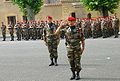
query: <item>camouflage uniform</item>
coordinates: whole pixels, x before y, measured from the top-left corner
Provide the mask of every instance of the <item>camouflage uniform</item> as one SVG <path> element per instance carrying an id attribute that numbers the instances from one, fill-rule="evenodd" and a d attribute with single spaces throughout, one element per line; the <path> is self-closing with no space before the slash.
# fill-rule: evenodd
<path id="1" fill-rule="evenodd" d="M 107 31 L 108 31 L 107 27 L 108 25 L 106 20 L 104 18 L 101 23 L 102 32 L 103 38 L 107 38 Z"/>
<path id="2" fill-rule="evenodd" d="M 11 38 L 11 41 L 14 41 L 14 28 L 12 24 L 9 24 L 8 27 Z"/>
<path id="3" fill-rule="evenodd" d="M 113 26 L 114 30 L 115 38 L 118 38 L 119 26 L 119 19 L 118 18 L 114 18 L 113 21 Z"/>
<path id="4" fill-rule="evenodd" d="M 45 26 L 43 34 L 44 40 L 46 43 L 47 44 L 50 55 L 51 63 L 49 66 L 54 65 L 54 64 L 57 65 L 57 61 L 58 55 L 57 50 L 59 39 L 60 38 L 56 35 L 54 35 L 54 33 L 56 30 L 55 24 L 53 23 L 47 23 L 49 24 L 45 24 L 47 25 Z M 55 61 L 56 62 L 53 62 L 53 58 Z"/>
<path id="5" fill-rule="evenodd" d="M 6 39 L 6 27 L 3 23 L 1 29 L 2 30 L 3 40 L 4 42 Z"/>
<path id="6" fill-rule="evenodd" d="M 41 39 L 43 40 L 43 30 L 45 26 L 45 23 L 43 21 L 40 26 L 40 32 L 39 30 L 40 38 Z"/>
<path id="7" fill-rule="evenodd" d="M 92 26 L 92 36 L 93 38 L 97 38 L 97 31 L 98 33 L 97 29 L 97 25 L 96 21 L 93 21 Z"/>
<path id="8" fill-rule="evenodd" d="M 37 26 L 35 22 L 33 27 L 32 34 L 32 39 L 35 40 L 37 39 Z"/>
<path id="9" fill-rule="evenodd" d="M 72 70 L 79 71 L 81 70 L 81 66 L 80 62 L 81 58 L 81 49 L 80 51 L 81 47 L 81 43 L 80 42 L 84 39 L 83 32 L 81 32 L 82 30 L 81 29 L 74 26 L 73 26 L 66 28 L 66 32 L 65 30 L 66 34 L 65 32 L 66 44 L 67 50 L 68 54 L 67 54 L 71 68 Z"/>
<path id="10" fill-rule="evenodd" d="M 27 23 L 23 24 L 23 28 L 24 40 L 29 40 L 29 28 L 27 24 L 25 24 Z"/>
<path id="11" fill-rule="evenodd" d="M 22 30 L 21 26 L 18 22 L 15 26 L 17 38 L 18 41 L 21 41 L 22 31 Z"/>
<path id="12" fill-rule="evenodd" d="M 97 26 L 97 34 L 98 32 L 97 37 L 101 37 L 102 35 L 101 24 L 101 20 L 99 19 L 98 18 L 96 22 Z"/>

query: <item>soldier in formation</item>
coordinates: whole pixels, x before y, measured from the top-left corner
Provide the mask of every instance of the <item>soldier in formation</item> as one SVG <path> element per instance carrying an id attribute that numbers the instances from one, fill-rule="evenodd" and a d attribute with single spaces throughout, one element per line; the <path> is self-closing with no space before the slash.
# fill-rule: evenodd
<path id="1" fill-rule="evenodd" d="M 1 27 L 3 39 L 4 42 L 6 39 L 6 24 L 5 26 L 3 22 L 1 23 L 2 25 Z"/>
<path id="2" fill-rule="evenodd" d="M 17 40 L 20 41 L 21 41 L 22 35 L 22 28 L 20 23 L 18 22 L 17 22 L 14 28 L 15 28 L 16 32 Z"/>
<path id="3" fill-rule="evenodd" d="M 114 16 L 112 25 L 113 25 L 114 32 L 115 38 L 118 38 L 119 28 L 119 19 L 115 16 Z"/>
<path id="4" fill-rule="evenodd" d="M 114 18 L 110 17 L 103 17 L 91 19 L 82 19 L 81 22 L 82 20 L 81 27 L 82 27 L 84 32 L 85 38 L 90 38 L 91 37 L 96 38 L 101 37 L 105 38 L 110 37 L 114 35 L 115 35 L 115 39 L 116 38 L 118 37 L 119 29 L 119 20 L 115 15 Z"/>
<path id="5" fill-rule="evenodd" d="M 10 22 L 8 26 L 8 29 L 10 34 L 11 40 L 9 41 L 14 41 L 14 27 L 12 23 Z"/>
<path id="6" fill-rule="evenodd" d="M 119 20 L 116 15 L 113 17 L 102 17 L 87 19 L 89 18 L 83 18 L 81 19 L 77 18 L 76 22 L 76 26 L 83 29 L 84 34 L 85 38 L 92 38 L 90 37 L 96 38 L 101 37 L 105 38 L 110 37 L 114 35 L 116 39 L 117 37 L 118 39 L 119 31 Z M 43 33 L 44 27 L 49 23 L 46 21 L 40 20 L 42 21 L 35 22 L 37 21 L 33 21 L 27 22 L 28 21 L 18 22 L 16 23 L 14 27 L 11 21 L 8 25 L 8 29 L 11 37 L 11 41 L 14 41 L 14 30 L 16 33 L 17 39 L 18 41 L 23 40 L 27 40 L 25 41 L 32 40 L 43 40 Z M 5 41 L 6 37 L 6 26 L 4 25 L 0 28 L 2 29 L 3 41 Z M 61 20 L 57 20 L 53 22 L 57 28 L 59 26 L 61 25 L 59 24 L 63 21 Z M 65 38 L 65 34 L 64 29 L 61 29 L 61 31 L 60 38 L 64 39 Z M 68 26 L 67 22 L 66 25 L 67 26 Z"/>

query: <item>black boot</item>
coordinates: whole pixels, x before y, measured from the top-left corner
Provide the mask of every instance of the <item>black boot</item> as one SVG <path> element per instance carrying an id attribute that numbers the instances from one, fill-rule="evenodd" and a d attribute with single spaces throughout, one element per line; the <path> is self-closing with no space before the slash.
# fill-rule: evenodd
<path id="1" fill-rule="evenodd" d="M 77 71 L 76 78 L 76 80 L 80 80 L 80 74 L 79 76 L 80 71 Z"/>
<path id="2" fill-rule="evenodd" d="M 71 80 L 75 79 L 76 75 L 75 74 L 75 69 L 71 68 L 72 73 L 72 77 L 69 79 Z"/>
<path id="3" fill-rule="evenodd" d="M 55 59 L 55 66 L 58 66 L 57 61 L 57 56 Z"/>
<path id="4" fill-rule="evenodd" d="M 53 58 L 51 58 L 51 64 L 48 66 L 53 66 L 54 65 Z"/>

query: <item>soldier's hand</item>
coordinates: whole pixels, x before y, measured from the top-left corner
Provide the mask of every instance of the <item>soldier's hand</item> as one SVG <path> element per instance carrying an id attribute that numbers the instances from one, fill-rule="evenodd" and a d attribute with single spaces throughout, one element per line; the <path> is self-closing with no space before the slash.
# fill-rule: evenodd
<path id="1" fill-rule="evenodd" d="M 65 22 L 63 20 L 60 24 L 60 28 L 64 28 L 65 24 Z"/>

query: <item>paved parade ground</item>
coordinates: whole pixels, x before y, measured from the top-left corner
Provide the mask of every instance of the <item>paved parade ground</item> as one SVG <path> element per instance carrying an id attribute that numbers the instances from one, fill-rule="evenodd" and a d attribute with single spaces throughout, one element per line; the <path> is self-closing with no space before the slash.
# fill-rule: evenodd
<path id="1" fill-rule="evenodd" d="M 59 53 L 59 61 L 58 59 L 59 66 L 55 67 L 56 66 L 49 67 L 49 56 L 47 48 L 44 44 L 44 42 L 40 40 L 34 41 L 8 41 L 8 40 L 3 42 L 1 38 L 0 40 L 0 81 L 70 81 L 69 79 L 71 75 L 71 71 L 70 71 L 66 53 L 66 49 L 64 44 L 64 40 L 61 41 L 58 49 Z M 87 39 L 86 42 L 85 50 L 82 57 L 82 63 L 81 80 L 79 81 L 120 81 L 120 38 L 116 39 L 112 38 L 107 38 L 105 39 L 100 38 L 96 39 Z"/>

